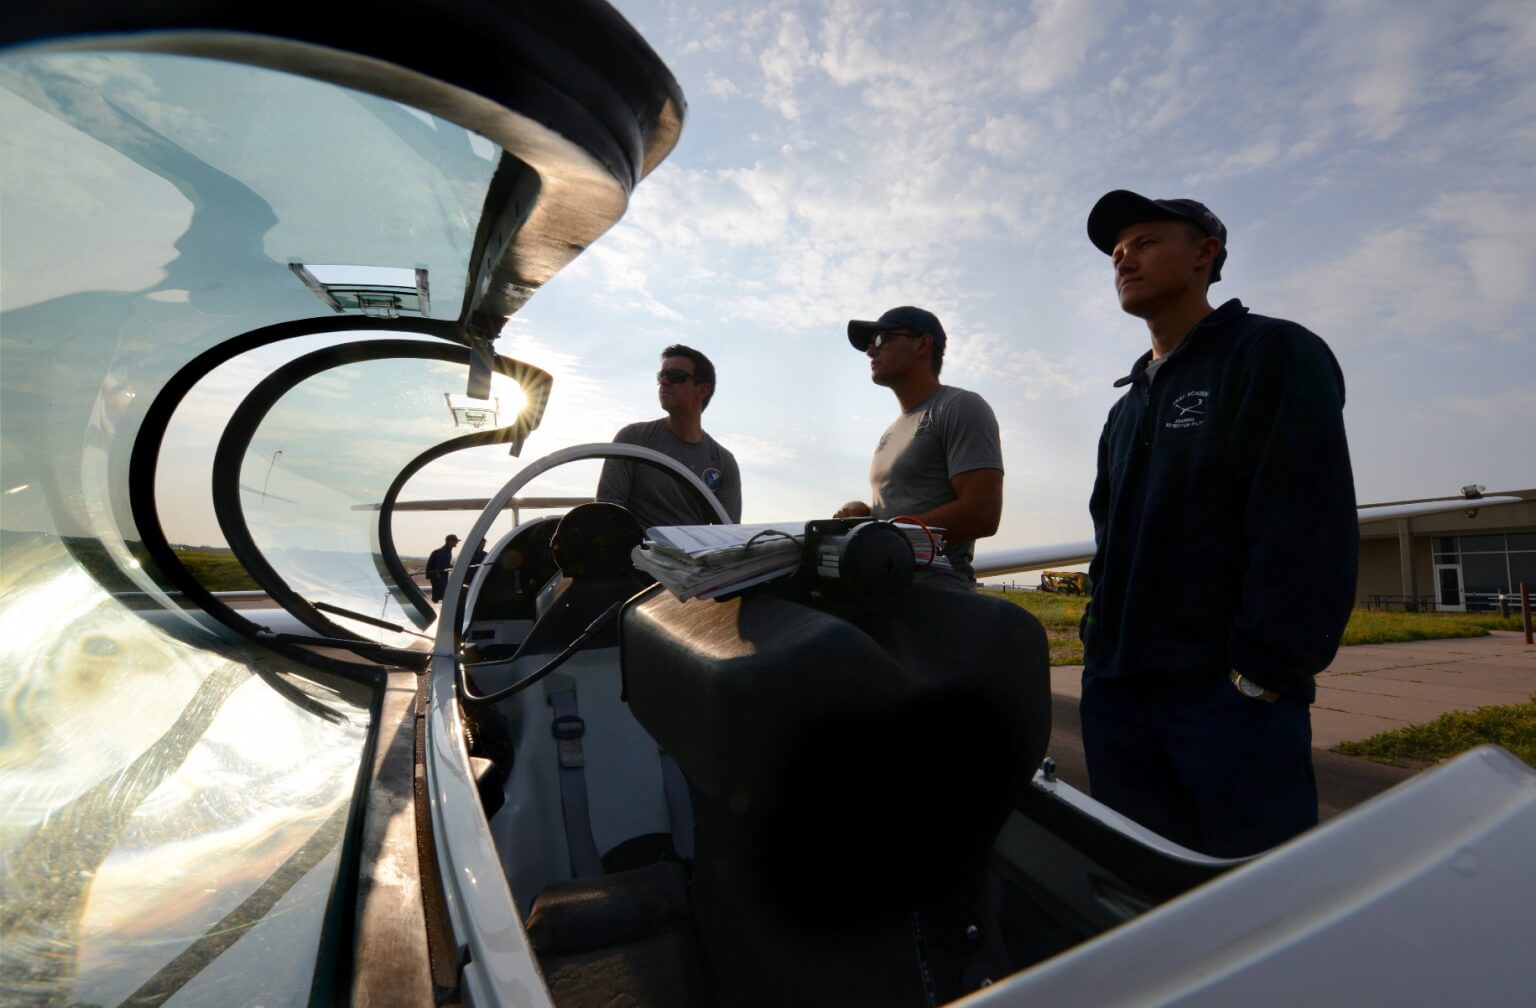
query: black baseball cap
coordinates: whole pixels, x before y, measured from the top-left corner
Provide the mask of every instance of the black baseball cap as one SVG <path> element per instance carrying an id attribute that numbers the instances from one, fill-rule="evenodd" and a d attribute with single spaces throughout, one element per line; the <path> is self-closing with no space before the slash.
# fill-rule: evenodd
<path id="1" fill-rule="evenodd" d="M 903 306 L 888 310 L 875 321 L 849 320 L 847 328 L 849 342 L 858 351 L 865 352 L 872 337 L 878 332 L 900 329 L 909 329 L 918 333 L 932 334 L 935 346 L 942 350 L 946 342 L 946 333 L 935 315 L 923 309 L 911 306 Z"/>
<path id="2" fill-rule="evenodd" d="M 1211 282 L 1218 282 L 1227 254 L 1227 229 L 1211 210 L 1200 202 L 1188 198 L 1151 199 L 1127 190 L 1114 190 L 1101 197 L 1090 212 L 1087 222 L 1088 235 L 1095 246 L 1107 255 L 1112 254 L 1116 238 L 1125 227 L 1146 221 L 1168 219 L 1185 220 L 1195 224 L 1209 236 L 1220 239 L 1222 246 L 1213 264 Z"/>

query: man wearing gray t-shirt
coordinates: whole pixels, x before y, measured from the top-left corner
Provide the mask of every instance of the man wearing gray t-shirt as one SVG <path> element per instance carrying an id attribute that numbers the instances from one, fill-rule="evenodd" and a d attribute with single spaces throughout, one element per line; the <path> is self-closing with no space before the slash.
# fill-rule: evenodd
<path id="1" fill-rule="evenodd" d="M 907 306 L 890 309 L 875 321 L 849 321 L 848 338 L 854 348 L 868 355 L 873 383 L 891 388 L 903 411 L 880 438 L 870 469 L 871 502 L 851 501 L 835 512 L 838 518 L 870 516 L 881 519 L 905 516 L 944 530 L 945 555 L 952 567 L 919 571 L 918 579 L 941 587 L 976 588 L 972 564 L 975 540 L 995 534 L 1001 516 L 1003 472 L 999 428 L 991 407 L 978 394 L 939 383 L 947 337 L 937 317 L 923 309 Z"/>
<path id="2" fill-rule="evenodd" d="M 695 473 L 716 496 L 734 524 L 740 522 L 742 504 L 740 474 L 735 457 L 702 429 L 701 416 L 715 389 L 715 369 L 704 353 L 678 344 L 663 350 L 661 371 L 657 374 L 658 396 L 665 418 L 631 424 L 618 431 L 613 441 L 651 448 L 677 461 Z M 683 481 L 656 466 L 623 459 L 610 459 L 604 464 L 595 499 L 627 506 L 643 527 L 715 523 L 718 518 Z"/>

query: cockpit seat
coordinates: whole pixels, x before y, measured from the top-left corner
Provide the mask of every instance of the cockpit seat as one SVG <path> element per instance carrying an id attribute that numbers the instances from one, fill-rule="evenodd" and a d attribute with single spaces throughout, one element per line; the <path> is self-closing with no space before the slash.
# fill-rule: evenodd
<path id="1" fill-rule="evenodd" d="M 483 702 L 460 698 L 475 733 L 476 751 L 489 757 L 496 772 L 493 797 L 486 798 L 492 834 L 503 857 L 510 885 L 523 912 L 532 912 L 534 899 L 550 885 L 673 856 L 673 838 L 683 834 L 677 823 L 688 822 L 685 788 L 668 787 L 669 763 L 621 699 L 616 622 L 587 637 L 584 632 L 595 620 L 651 583 L 631 566 L 628 552 L 642 540 L 638 522 L 622 507 L 604 503 L 581 505 L 562 518 L 550 541 L 550 551 L 563 575 L 540 604 L 538 620 L 511 661 L 474 667 L 471 680 L 476 692 L 488 697 L 535 674 L 575 642 L 581 643 L 556 671 L 506 696 Z M 589 878 L 573 884 L 590 896 L 601 890 L 601 879 Z M 599 904 L 613 906 L 622 918 L 625 902 L 602 899 Z"/>
<path id="2" fill-rule="evenodd" d="M 961 961 L 986 942 L 985 878 L 991 845 L 1044 754 L 1050 731 L 1048 656 L 1044 630 L 1027 612 L 1000 599 L 915 585 L 901 597 L 849 620 L 788 594 L 758 593 L 725 602 L 681 603 L 660 591 L 627 609 L 621 635 L 626 695 L 636 718 L 676 760 L 692 786 L 697 823 L 692 902 L 725 1004 L 927 1004 L 965 991 L 933 991 L 936 976 L 966 977 Z"/>
<path id="3" fill-rule="evenodd" d="M 530 675 L 582 636 L 584 631 L 608 609 L 626 600 L 649 583 L 630 563 L 629 552 L 644 538 L 638 523 L 623 506 L 595 502 L 579 506 L 560 519 L 551 532 L 535 527 L 535 531 L 548 536 L 548 551 L 562 576 L 543 599 L 534 625 L 512 655 L 497 656 L 498 664 L 481 664 L 470 677 L 478 694 L 491 695 Z M 465 698 L 479 732 L 481 750 L 500 768 L 509 767 L 521 726 L 517 723 L 527 703 L 480 704 Z M 617 647 L 617 623 L 610 623 L 580 643 L 585 652 L 596 652 Z"/>
<path id="4" fill-rule="evenodd" d="M 550 552 L 563 577 L 550 605 L 542 611 L 523 648 L 527 654 L 558 653 L 607 608 L 630 597 L 649 581 L 632 566 L 630 552 L 644 540 L 638 521 L 622 506 L 605 502 L 592 502 L 576 507 L 561 518 L 550 540 Z M 612 646 L 616 640 L 616 627 L 610 627 L 589 642 L 590 647 Z"/>
<path id="5" fill-rule="evenodd" d="M 556 1008 L 608 1008 L 612 1005 L 632 1005 L 636 1008 L 710 1008 L 714 1005 L 688 910 L 688 879 L 681 865 L 668 861 L 592 879 L 553 882 L 535 901 L 526 926 Z"/>
<path id="6" fill-rule="evenodd" d="M 525 926 L 557 1008 L 607 1008 L 617 1003 L 642 1008 L 709 1008 L 713 1003 L 691 920 L 685 871 L 677 862 L 663 861 L 641 868 L 594 878 L 551 883 L 535 900 Z"/>

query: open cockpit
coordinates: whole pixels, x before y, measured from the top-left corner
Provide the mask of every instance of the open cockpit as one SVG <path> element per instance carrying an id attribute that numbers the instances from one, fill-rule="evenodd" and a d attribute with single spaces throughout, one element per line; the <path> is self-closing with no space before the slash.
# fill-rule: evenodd
<path id="1" fill-rule="evenodd" d="M 902 582 L 875 595 L 821 590 L 809 573 L 757 586 L 724 600 L 682 602 L 630 563 L 643 531 L 622 507 L 596 503 L 520 527 L 495 546 L 469 586 L 461 660 L 438 659 L 433 682 L 452 691 L 439 699 L 461 716 L 462 736 L 491 841 L 527 939 L 557 1005 L 927 1005 L 951 1001 L 1102 932 L 1225 870 L 1230 864 L 1120 840 L 1140 857 L 1118 857 L 1112 834 L 1089 817 L 1040 825 L 1027 812 L 1043 795 L 1035 778 L 1051 731 L 1045 632 L 1028 613 L 1000 599 Z M 1102 863 L 1076 851 L 1072 828 L 1101 836 Z M 542 591 L 525 581 L 532 571 L 552 571 Z"/>
<path id="2" fill-rule="evenodd" d="M 995 598 L 873 578 L 859 590 L 817 582 L 817 565 L 716 598 L 682 600 L 633 565 L 646 532 L 625 509 L 575 496 L 521 497 L 530 479 L 575 459 L 623 457 L 673 470 L 728 520 L 708 488 L 672 461 L 629 445 L 578 446 L 549 453 L 490 494 L 505 472 L 466 464 L 483 499 L 413 500 L 414 480 L 484 449 L 504 467 L 546 423 L 554 373 L 497 352 L 496 340 L 528 299 L 623 215 L 630 194 L 678 142 L 685 106 L 677 81 L 631 25 L 601 1 L 335 5 L 325 18 L 293 4 L 88 2 L 10 6 L 0 21 L 0 210 L 5 232 L 0 354 L 0 989 L 17 1004 L 895 1005 L 1298 1001 L 1386 1001 L 1469 988 L 1522 993 L 1523 938 L 1485 923 L 1529 916 L 1536 778 L 1501 750 L 1477 750 L 1250 862 L 1225 862 L 1176 847 L 1053 778 L 1046 640 L 1027 612 Z M 466 547 L 515 516 L 481 561 L 461 550 L 439 607 L 423 590 L 402 531 L 416 508 L 478 512 Z M 520 521 L 531 501 L 566 514 Z M 1453 962 L 1440 958 L 1444 933 L 1460 935 Z"/>

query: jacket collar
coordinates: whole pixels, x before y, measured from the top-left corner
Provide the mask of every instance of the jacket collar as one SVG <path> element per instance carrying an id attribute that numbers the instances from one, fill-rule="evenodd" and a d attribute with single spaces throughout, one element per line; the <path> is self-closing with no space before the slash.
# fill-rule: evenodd
<path id="1" fill-rule="evenodd" d="M 1198 339 L 1202 340 L 1213 331 L 1217 330 L 1246 315 L 1249 310 L 1236 298 L 1232 298 L 1214 309 L 1191 329 L 1184 339 L 1168 357 L 1180 356 L 1190 344 Z M 1136 382 L 1145 382 L 1146 369 L 1152 358 L 1152 352 L 1150 348 L 1135 361 L 1129 374 L 1115 381 L 1112 386 L 1117 388 Z"/>

